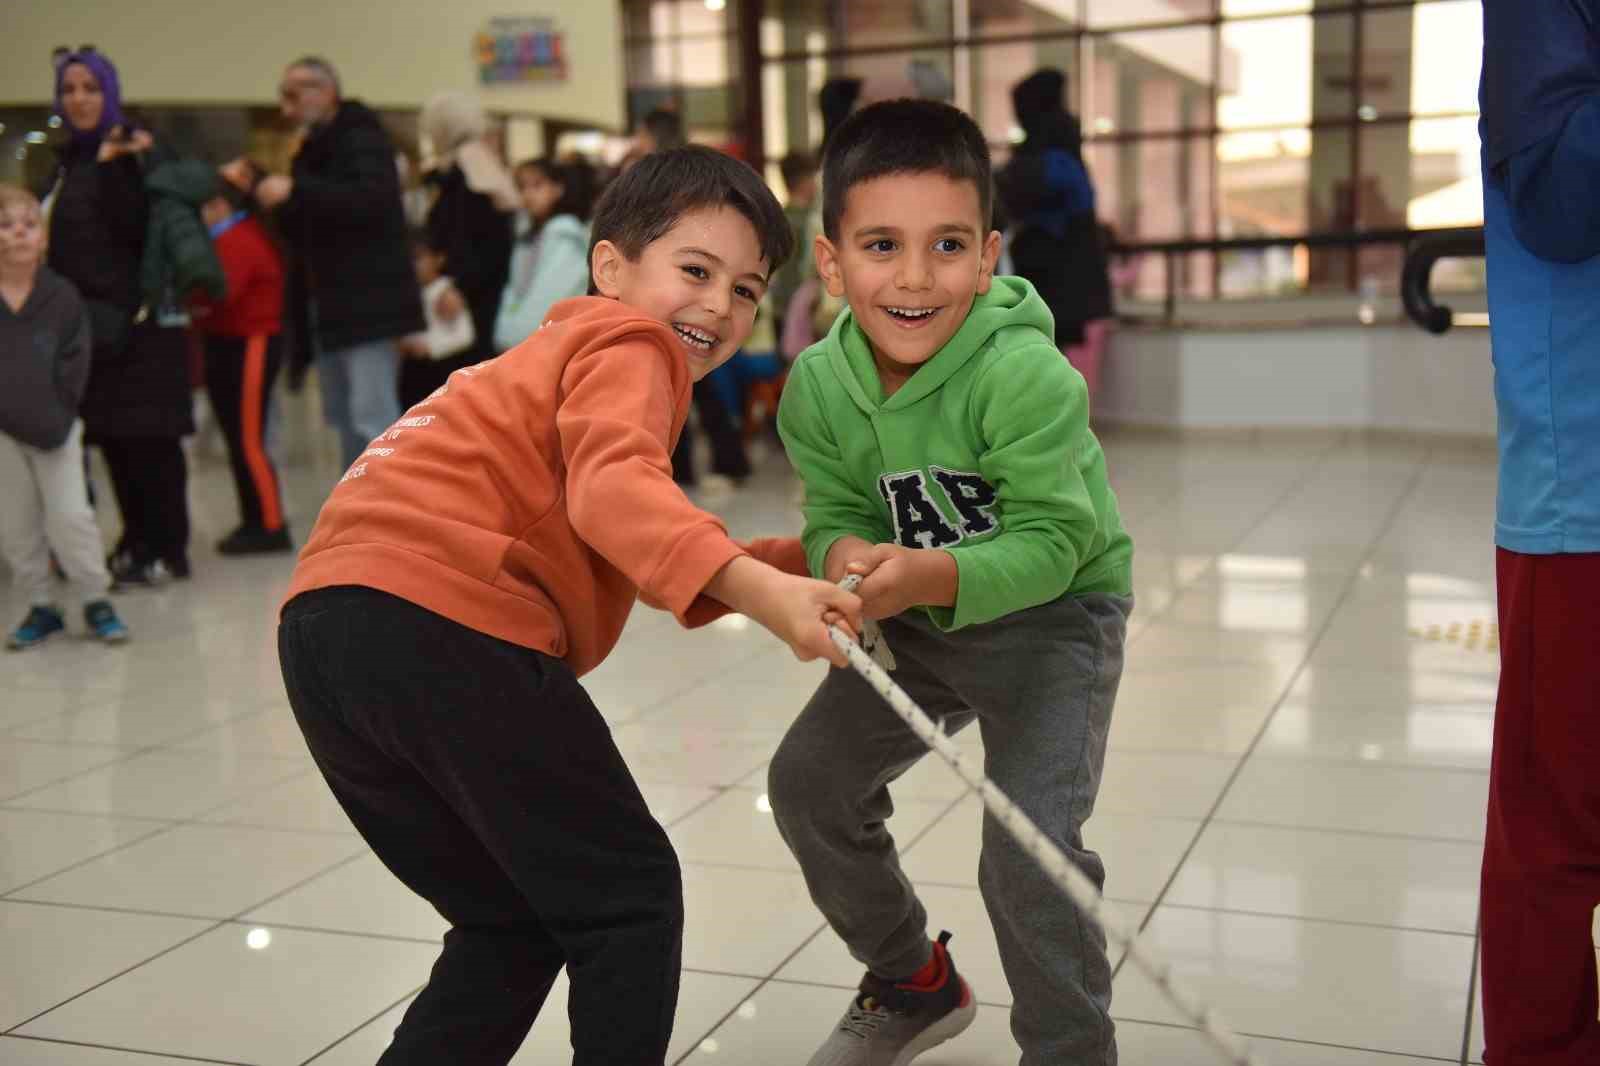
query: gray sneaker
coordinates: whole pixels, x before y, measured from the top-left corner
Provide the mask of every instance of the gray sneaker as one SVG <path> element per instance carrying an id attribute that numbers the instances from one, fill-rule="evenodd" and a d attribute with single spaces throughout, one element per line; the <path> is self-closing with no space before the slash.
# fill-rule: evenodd
<path id="1" fill-rule="evenodd" d="M 964 1031 L 975 1019 L 976 1005 L 971 989 L 957 972 L 946 948 L 951 935 L 945 931 L 935 945 L 935 956 L 942 964 L 938 983 L 929 989 L 891 983 L 868 973 L 862 980 L 859 991 L 839 1025 L 809 1061 L 808 1066 L 907 1066 L 914 1058 Z"/>

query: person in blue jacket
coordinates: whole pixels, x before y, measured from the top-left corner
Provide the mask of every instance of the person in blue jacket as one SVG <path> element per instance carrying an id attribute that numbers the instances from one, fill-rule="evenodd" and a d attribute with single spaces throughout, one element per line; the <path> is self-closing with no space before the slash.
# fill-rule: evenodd
<path id="1" fill-rule="evenodd" d="M 1592 924 L 1600 891 L 1600 446 L 1600 0 L 1485 0 L 1485 48 L 1481 93 L 1486 243 L 1500 454 L 1496 533 L 1502 668 L 1498 695 L 1482 883 L 1482 969 L 1486 1063 L 1490 1066 L 1592 1066 L 1600 1061 L 1597 976 Z"/>

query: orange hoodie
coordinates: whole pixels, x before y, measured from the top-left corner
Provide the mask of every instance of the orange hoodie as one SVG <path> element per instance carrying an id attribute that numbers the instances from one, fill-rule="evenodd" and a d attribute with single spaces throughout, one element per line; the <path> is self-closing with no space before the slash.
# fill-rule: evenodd
<path id="1" fill-rule="evenodd" d="M 609 299 L 582 297 L 559 302 L 531 338 L 497 358 L 462 370 L 370 444 L 332 492 L 300 556 L 285 599 L 322 586 L 360 585 L 388 592 L 481 632 L 564 659 L 580 677 L 600 663 L 614 646 L 636 598 L 672 611 L 685 626 L 705 624 L 728 610 L 700 593 L 722 567 L 744 552 L 793 573 L 806 573 L 804 554 L 795 538 L 735 544 L 719 519 L 695 507 L 672 480 L 670 454 L 686 420 L 692 382 L 682 345 L 670 328 Z"/>

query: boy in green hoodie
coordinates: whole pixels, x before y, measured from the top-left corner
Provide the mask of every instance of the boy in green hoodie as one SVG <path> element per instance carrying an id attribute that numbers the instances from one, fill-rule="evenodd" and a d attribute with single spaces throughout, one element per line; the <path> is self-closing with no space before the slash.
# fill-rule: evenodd
<path id="1" fill-rule="evenodd" d="M 790 373 L 778 426 L 805 488 L 805 548 L 813 575 L 832 581 L 860 572 L 866 612 L 881 620 L 899 684 L 952 733 L 976 721 L 982 731 L 988 775 L 1100 886 L 1105 868 L 1081 837 L 1098 789 L 1131 606 L 1131 542 L 1122 527 L 1100 446 L 1088 427 L 1086 384 L 1055 347 L 1050 312 L 1026 280 L 993 276 L 1000 236 L 990 229 L 990 162 L 983 135 L 963 112 L 933 101 L 897 100 L 862 109 L 830 138 L 823 169 L 824 231 L 814 249 L 823 284 L 849 303 L 825 340 L 804 352 Z M 867 973 L 841 1022 L 812 1059 L 811 1066 L 899 1066 L 969 1026 L 975 1012 L 971 990 L 956 972 L 944 941 L 929 941 L 926 913 L 902 870 L 889 832 L 890 784 L 927 753 L 924 744 L 853 670 L 832 670 L 783 740 L 769 770 L 769 797 L 780 831 L 802 867 L 813 899 Z M 1110 1013 L 1111 973 L 1102 932 L 1082 918 L 995 820 L 985 817 L 979 879 L 1013 997 L 1012 1026 L 1025 1066 L 1115 1066 L 1116 1049 Z"/>

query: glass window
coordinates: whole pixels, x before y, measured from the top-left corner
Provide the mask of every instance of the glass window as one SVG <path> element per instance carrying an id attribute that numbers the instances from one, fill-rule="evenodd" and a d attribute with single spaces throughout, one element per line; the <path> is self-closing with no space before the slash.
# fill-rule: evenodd
<path id="1" fill-rule="evenodd" d="M 1234 16 L 1266 15 L 1305 12 L 1310 11 L 1314 5 L 1310 0 L 1222 0 L 1221 12 L 1225 17 Z"/>
<path id="2" fill-rule="evenodd" d="M 971 82 L 969 110 L 994 148 L 996 164 L 1003 162 L 1012 143 L 1021 139 L 1022 132 L 1017 122 L 1011 98 L 1012 87 L 1018 82 L 1041 68 L 1052 67 L 1069 73 L 1069 84 L 1066 95 L 1068 108 L 1075 108 L 1080 86 L 1070 79 L 1070 73 L 1078 68 L 1077 56 L 1078 40 L 1074 37 L 1048 40 L 983 44 L 969 50 Z"/>
<path id="3" fill-rule="evenodd" d="M 970 34 L 972 38 L 1015 36 L 1031 36 L 1060 33 L 1075 29 L 1080 25 L 1078 0 L 987 0 L 972 5 L 970 20 Z"/>
<path id="4" fill-rule="evenodd" d="M 1086 6 L 1088 26 L 1095 29 L 1157 23 L 1169 23 L 1208 17 L 1213 14 L 1215 0 L 1087 0 Z"/>
<path id="5" fill-rule="evenodd" d="M 954 36 L 953 5 L 950 0 L 852 0 L 838 5 L 840 9 L 842 44 L 850 50 L 895 45 L 923 45 L 931 42 L 948 41 Z"/>
<path id="6" fill-rule="evenodd" d="M 1212 173 L 1211 140 L 1208 135 L 1091 142 L 1085 149 L 1085 159 L 1095 184 L 1099 216 L 1115 228 L 1120 239 L 1129 243 L 1209 238 L 1215 229 L 1212 213 Z"/>
<path id="7" fill-rule="evenodd" d="M 1349 15 L 1255 19 L 1223 23 L 1221 34 L 1220 78 L 1217 123 L 1224 130 L 1272 127 L 1308 123 L 1314 115 L 1319 118 L 1347 117 L 1352 112 L 1350 86 L 1352 20 Z"/>
<path id="8" fill-rule="evenodd" d="M 1089 73 L 1081 92 L 1085 132 L 1096 135 L 1136 131 L 1172 131 L 1211 127 L 1213 33 L 1209 27 L 1185 27 L 1174 29 L 1139 31 L 1090 39 Z"/>
<path id="9" fill-rule="evenodd" d="M 1415 120 L 1409 123 L 1370 125 L 1361 129 L 1360 221 L 1364 228 L 1410 227 L 1429 228 L 1482 225 L 1482 189 L 1476 117 Z"/>
<path id="10" fill-rule="evenodd" d="M 1478 110 L 1476 61 L 1482 54 L 1483 13 L 1480 0 L 1418 4 L 1414 10 L 1411 111 L 1418 115 L 1461 112 L 1474 113 Z"/>
<path id="11" fill-rule="evenodd" d="M 1367 12 L 1363 17 L 1361 84 L 1358 91 L 1357 112 L 1363 122 L 1409 114 L 1412 100 L 1415 12 L 1408 7 Z M 1481 55 L 1481 51 L 1473 56 L 1475 61 Z"/>

